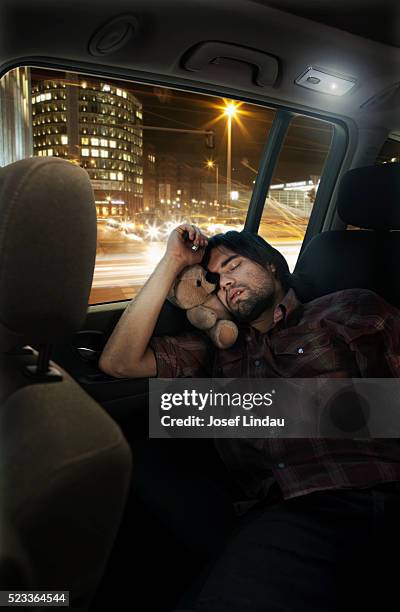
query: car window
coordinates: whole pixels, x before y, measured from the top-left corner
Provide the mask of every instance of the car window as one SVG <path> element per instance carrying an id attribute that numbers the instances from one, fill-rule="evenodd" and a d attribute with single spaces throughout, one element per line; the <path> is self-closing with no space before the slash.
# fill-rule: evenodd
<path id="1" fill-rule="evenodd" d="M 172 228 L 184 220 L 197 224 L 207 234 L 243 228 L 261 154 L 275 115 L 274 110 L 223 98 L 190 93 L 163 87 L 85 76 L 70 72 L 52 71 L 34 68 L 17 68 L 2 78 L 2 94 L 13 107 L 14 133 L 23 134 L 25 140 L 22 147 L 22 138 L 15 139 L 21 150 L 13 150 L 5 164 L 31 155 L 60 157 L 85 168 L 89 175 L 95 194 L 98 231 L 97 256 L 90 304 L 128 299 L 134 296 L 151 273 L 164 250 L 167 237 Z"/>
<path id="2" fill-rule="evenodd" d="M 229 99 L 158 86 L 37 68 L 16 68 L 1 79 L 2 121 L 7 137 L 3 143 L 1 165 L 32 155 L 61 157 L 86 169 L 93 187 L 96 205 L 98 236 L 96 261 L 90 304 L 130 299 L 139 291 L 161 257 L 170 231 L 182 221 L 194 222 L 208 235 L 231 229 L 241 230 L 244 225 L 261 158 L 276 112 L 272 109 Z M 332 137 L 332 125 L 323 121 L 296 115 L 291 122 L 276 166 L 258 233 L 282 250 L 293 270 L 301 246 Z"/>
<path id="3" fill-rule="evenodd" d="M 385 163 L 400 163 L 400 136 L 397 136 L 397 139 L 389 137 L 385 142 L 376 159 L 376 164 Z"/>
<path id="4" fill-rule="evenodd" d="M 327 122 L 304 116 L 297 116 L 292 119 L 283 144 L 273 176 L 265 204 L 259 230 L 260 235 L 277 248 L 284 254 L 292 272 L 295 266 L 313 207 L 320 180 L 330 147 L 333 134 L 333 125 Z"/>

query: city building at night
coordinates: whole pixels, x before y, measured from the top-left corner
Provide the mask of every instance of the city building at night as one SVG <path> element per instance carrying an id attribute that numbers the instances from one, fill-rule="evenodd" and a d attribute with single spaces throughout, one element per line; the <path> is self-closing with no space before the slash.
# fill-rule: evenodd
<path id="1" fill-rule="evenodd" d="M 158 190 L 156 180 L 156 167 L 157 159 L 155 146 L 147 142 L 144 147 L 143 160 L 143 177 L 144 183 L 143 187 L 144 189 L 143 193 L 144 197 L 143 204 L 145 211 L 150 210 L 154 210 L 158 204 Z"/>
<path id="2" fill-rule="evenodd" d="M 157 192 L 156 194 L 157 206 L 161 216 L 171 213 L 175 215 L 190 215 L 194 217 L 201 215 L 214 213 L 215 198 L 217 192 L 215 178 L 203 164 L 193 165 L 187 162 L 179 160 L 175 155 L 164 153 L 158 153 L 155 171 Z"/>
<path id="3" fill-rule="evenodd" d="M 158 155 L 157 170 L 158 196 L 160 204 L 170 204 L 175 198 L 178 187 L 177 183 L 178 173 L 178 162 L 176 157 L 171 154 L 164 153 Z"/>
<path id="4" fill-rule="evenodd" d="M 67 72 L 65 78 L 32 79 L 32 109 L 33 147 L 34 155 L 62 157 L 87 169 L 94 190 L 98 219 L 114 216 L 126 219 L 143 210 L 143 148 L 142 125 L 142 104 L 133 94 L 110 82 L 80 77 Z"/>
<path id="5" fill-rule="evenodd" d="M 24 159 L 33 155 L 33 147 L 31 129 L 30 80 L 30 72 L 29 68 L 16 68 L 3 76 L 0 81 L 0 119 L 2 128 L 2 132 L 0 142 L 0 166 L 4 166 L 19 160 Z"/>

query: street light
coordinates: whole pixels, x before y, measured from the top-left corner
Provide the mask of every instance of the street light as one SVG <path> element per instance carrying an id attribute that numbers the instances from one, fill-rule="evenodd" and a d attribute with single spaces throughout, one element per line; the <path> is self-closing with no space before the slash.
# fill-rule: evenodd
<path id="1" fill-rule="evenodd" d="M 230 207 L 231 193 L 231 144 L 232 122 L 232 118 L 234 118 L 237 112 L 237 105 L 231 102 L 232 103 L 227 104 L 223 114 L 227 116 L 227 197 L 226 195 L 227 202 L 227 206 Z"/>
<path id="2" fill-rule="evenodd" d="M 231 195 L 230 197 L 231 187 L 231 153 L 232 131 L 232 118 L 236 118 L 241 129 L 244 129 L 238 116 L 242 114 L 249 114 L 241 109 L 242 102 L 237 103 L 227 99 L 223 99 L 224 106 L 220 105 L 215 106 L 218 110 L 223 111 L 212 121 L 211 125 L 216 122 L 225 117 L 227 117 L 227 167 L 226 204 L 228 208 L 230 207 Z"/>
<path id="3" fill-rule="evenodd" d="M 219 194 L 219 164 L 213 160 L 207 160 L 207 167 L 210 169 L 216 169 L 216 194 L 215 203 L 218 204 Z"/>

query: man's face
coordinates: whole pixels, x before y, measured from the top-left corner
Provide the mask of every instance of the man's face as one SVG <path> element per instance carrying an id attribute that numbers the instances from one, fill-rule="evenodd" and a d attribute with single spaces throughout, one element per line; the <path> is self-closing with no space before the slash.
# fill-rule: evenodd
<path id="1" fill-rule="evenodd" d="M 208 266 L 208 271 L 220 274 L 219 289 L 217 295 L 237 321 L 250 322 L 255 321 L 262 313 L 273 306 L 282 292 L 281 283 L 275 279 L 276 268 L 273 264 L 269 264 L 267 270 L 257 263 L 222 246 L 212 249 Z"/>

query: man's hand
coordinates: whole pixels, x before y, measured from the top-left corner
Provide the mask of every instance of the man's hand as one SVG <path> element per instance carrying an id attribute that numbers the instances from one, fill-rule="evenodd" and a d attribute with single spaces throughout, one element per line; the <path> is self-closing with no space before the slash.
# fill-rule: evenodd
<path id="1" fill-rule="evenodd" d="M 167 242 L 167 246 L 165 256 L 168 260 L 176 261 L 182 268 L 192 265 L 201 263 L 208 241 L 207 237 L 203 234 L 197 226 L 189 224 L 181 224 L 171 232 Z M 198 247 L 198 250 L 192 250 L 192 246 Z"/>

